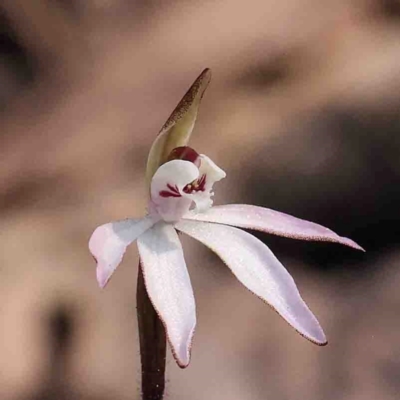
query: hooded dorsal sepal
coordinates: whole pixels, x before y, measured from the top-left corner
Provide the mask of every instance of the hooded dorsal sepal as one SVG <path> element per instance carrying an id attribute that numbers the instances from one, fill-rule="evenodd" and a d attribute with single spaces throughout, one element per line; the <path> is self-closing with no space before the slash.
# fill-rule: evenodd
<path id="1" fill-rule="evenodd" d="M 167 161 L 169 155 L 174 148 L 187 145 L 195 123 L 200 103 L 206 89 L 211 79 L 211 70 L 206 68 L 199 76 L 192 85 L 178 104 L 160 131 L 151 148 L 147 163 L 146 177 L 149 184 L 158 167 Z"/>

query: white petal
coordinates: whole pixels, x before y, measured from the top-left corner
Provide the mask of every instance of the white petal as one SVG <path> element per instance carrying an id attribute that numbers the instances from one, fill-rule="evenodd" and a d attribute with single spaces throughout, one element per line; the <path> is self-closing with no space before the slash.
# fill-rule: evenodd
<path id="1" fill-rule="evenodd" d="M 265 244 L 250 234 L 237 228 L 209 223 L 182 220 L 175 225 L 177 229 L 197 239 L 219 255 L 236 276 L 249 290 L 268 303 L 288 322 L 301 334 L 313 342 L 320 345 L 326 344 L 326 338 L 317 320 L 302 299 L 294 282 L 290 275 Z"/>
<path id="2" fill-rule="evenodd" d="M 250 205 L 234 204 L 230 205 L 216 206 L 203 213 L 197 213 L 191 212 L 185 215 L 185 219 L 224 224 L 250 229 L 257 230 L 285 237 L 306 240 L 325 241 L 339 243 L 359 250 L 363 250 L 359 245 L 350 239 L 341 237 L 331 230 L 315 223 L 304 220 L 279 212 L 266 208 Z"/>
<path id="3" fill-rule="evenodd" d="M 162 165 L 155 173 L 151 183 L 151 194 L 152 206 L 161 217 L 166 221 L 174 221 L 178 220 L 189 210 L 192 200 L 182 196 L 181 194 L 184 187 L 199 177 L 199 169 L 192 162 L 181 160 L 173 160 Z M 177 189 L 178 197 L 174 197 L 174 191 L 171 187 Z M 171 193 L 171 197 L 165 197 L 164 193 Z"/>
<path id="4" fill-rule="evenodd" d="M 112 274 L 120 263 L 128 246 L 156 222 L 150 217 L 146 217 L 142 219 L 129 219 L 108 223 L 98 227 L 93 233 L 89 241 L 89 248 L 97 263 L 97 278 L 99 285 L 103 288 L 109 280 Z"/>
<path id="5" fill-rule="evenodd" d="M 183 368 L 189 364 L 191 344 L 196 322 L 195 302 L 189 276 L 185 262 L 181 244 L 173 226 L 160 222 L 138 238 L 138 245 L 146 288 L 151 301 L 166 329 L 168 339 L 178 365 Z"/>

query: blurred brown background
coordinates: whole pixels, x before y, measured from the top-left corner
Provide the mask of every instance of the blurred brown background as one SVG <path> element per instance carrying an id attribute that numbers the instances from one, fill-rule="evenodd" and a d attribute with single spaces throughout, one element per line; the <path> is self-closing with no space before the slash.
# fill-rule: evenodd
<path id="1" fill-rule="evenodd" d="M 209 1 L 157 0 L 1 0 L 0 7 L 0 398 L 4 400 L 64 399 L 101 400 L 139 399 L 140 375 L 135 300 L 137 265 L 137 251 L 133 245 L 106 291 L 98 290 L 95 278 L 95 265 L 87 249 L 87 240 L 97 224 L 142 214 L 147 203 L 143 176 L 147 153 L 156 133 L 196 76 L 206 67 L 213 69 L 213 79 L 203 102 L 191 146 L 205 153 L 227 171 L 229 177 L 216 186 L 216 203 L 237 202 L 258 204 L 318 222 L 356 240 L 369 251 L 364 255 L 335 245 L 306 243 L 259 234 L 293 274 L 303 295 L 325 329 L 330 345 L 320 349 L 294 333 L 275 313 L 242 287 L 216 257 L 193 241 L 183 239 L 197 302 L 198 324 L 190 368 L 181 371 L 168 353 L 168 383 L 166 399 L 293 400 L 386 400 L 398 398 L 400 387 L 400 253 L 399 249 L 400 193 L 400 2 L 395 0 L 221 0 Z"/>

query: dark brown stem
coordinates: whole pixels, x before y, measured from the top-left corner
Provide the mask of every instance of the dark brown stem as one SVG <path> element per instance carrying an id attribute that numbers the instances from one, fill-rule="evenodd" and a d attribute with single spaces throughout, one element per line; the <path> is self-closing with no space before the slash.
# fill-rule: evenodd
<path id="1" fill-rule="evenodd" d="M 142 371 L 142 400 L 162 400 L 164 395 L 165 381 L 166 343 L 165 329 L 154 308 L 148 296 L 141 267 L 139 264 L 137 288 L 137 311 L 139 332 L 140 348 Z"/>

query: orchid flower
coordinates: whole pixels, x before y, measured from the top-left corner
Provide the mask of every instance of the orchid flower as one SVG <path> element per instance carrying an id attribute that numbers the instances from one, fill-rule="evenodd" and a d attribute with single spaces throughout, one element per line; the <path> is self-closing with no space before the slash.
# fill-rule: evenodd
<path id="1" fill-rule="evenodd" d="M 210 78 L 210 70 L 205 70 L 191 87 L 161 131 L 151 149 L 147 169 L 150 191 L 147 215 L 142 218 L 112 222 L 98 227 L 90 237 L 89 248 L 97 263 L 97 279 L 100 287 L 104 288 L 121 261 L 128 246 L 137 240 L 141 266 L 148 295 L 165 328 L 172 352 L 179 366 L 183 368 L 189 364 L 192 339 L 196 324 L 195 300 L 180 240 L 177 232 L 181 232 L 199 241 L 216 253 L 244 286 L 275 309 L 293 328 L 310 341 L 319 345 L 327 344 L 325 335 L 317 320 L 303 300 L 290 274 L 263 242 L 240 228 L 260 231 L 296 239 L 334 242 L 361 250 L 360 246 L 348 238 L 341 237 L 325 227 L 274 210 L 252 205 L 237 204 L 212 206 L 213 184 L 226 177 L 226 173 L 207 156 L 198 153 L 187 145 L 197 114 L 198 105 Z"/>

